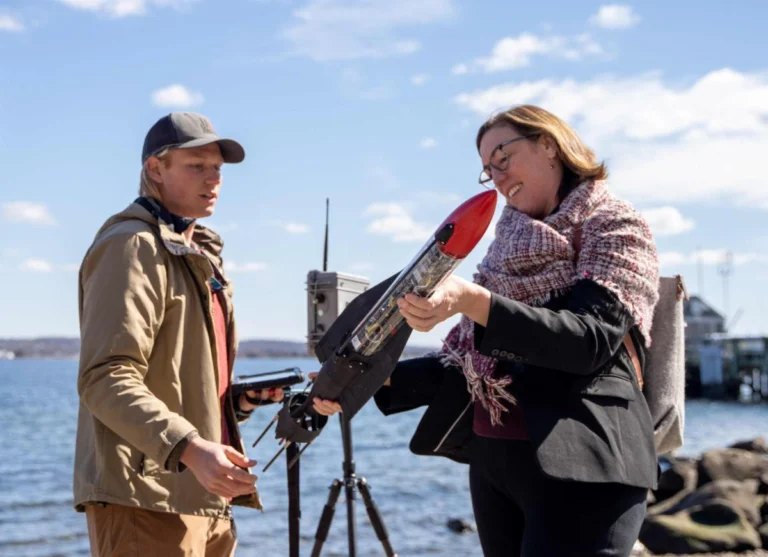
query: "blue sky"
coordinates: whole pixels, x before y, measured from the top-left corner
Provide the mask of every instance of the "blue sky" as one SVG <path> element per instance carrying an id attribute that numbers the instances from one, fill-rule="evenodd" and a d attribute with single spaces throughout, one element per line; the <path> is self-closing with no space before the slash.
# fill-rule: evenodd
<path id="1" fill-rule="evenodd" d="M 436 225 L 462 200 L 478 192 L 474 135 L 479 124 L 494 110 L 518 103 L 537 103 L 569 121 L 609 165 L 612 189 L 645 212 L 655 232 L 665 274 L 683 273 L 690 289 L 722 311 L 725 300 L 720 270 L 727 251 L 733 253 L 727 309 L 739 333 L 768 332 L 768 178 L 764 169 L 768 145 L 768 41 L 765 37 L 766 2 L 648 2 L 629 4 L 553 1 L 545 3 L 447 0 L 0 0 L 0 316 L 0 337 L 77 335 L 77 268 L 99 225 L 136 197 L 143 135 L 156 119 L 172 110 L 187 109 L 208 115 L 221 135 L 237 138 L 246 147 L 246 162 L 225 168 L 222 198 L 209 224 L 223 235 L 235 292 L 241 338 L 303 339 L 306 334 L 306 273 L 321 265 L 325 197 L 331 197 L 330 269 L 382 280 L 407 263 Z M 490 240 L 490 233 L 457 272 L 469 279 Z M 448 324 L 427 335 L 415 335 L 414 343 L 437 345 Z"/>

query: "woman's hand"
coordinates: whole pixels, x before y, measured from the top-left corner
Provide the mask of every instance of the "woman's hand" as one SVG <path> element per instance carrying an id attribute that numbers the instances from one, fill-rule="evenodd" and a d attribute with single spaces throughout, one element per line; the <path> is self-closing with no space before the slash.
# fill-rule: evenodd
<path id="1" fill-rule="evenodd" d="M 450 275 L 435 291 L 429 298 L 425 298 L 410 294 L 397 300 L 398 306 L 408 325 L 416 331 L 425 332 L 432 330 L 436 325 L 461 312 L 482 326 L 486 326 L 490 309 L 490 292 L 484 288 L 454 275 Z"/>
<path id="2" fill-rule="evenodd" d="M 410 327 L 417 331 L 425 332 L 429 331 L 437 325 L 462 311 L 461 307 L 468 290 L 473 285 L 462 279 L 451 274 L 434 292 L 428 299 L 412 294 L 399 298 L 397 302 L 400 312 Z"/>
<path id="3" fill-rule="evenodd" d="M 322 399 L 315 397 L 313 400 L 313 407 L 315 411 L 324 416 L 332 416 L 337 413 L 342 412 L 341 406 L 338 402 Z M 308 376 L 310 380 L 314 381 L 318 374 L 318 372 L 311 372 Z"/>

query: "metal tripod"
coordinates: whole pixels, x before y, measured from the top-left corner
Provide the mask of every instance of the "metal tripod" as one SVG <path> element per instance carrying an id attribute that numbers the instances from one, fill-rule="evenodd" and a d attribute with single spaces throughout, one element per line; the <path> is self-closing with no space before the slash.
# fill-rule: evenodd
<path id="1" fill-rule="evenodd" d="M 301 517 L 300 500 L 300 462 L 295 462 L 292 468 L 289 463 L 297 456 L 299 451 L 296 444 L 291 444 L 286 451 L 286 461 L 287 481 L 289 501 L 288 509 L 289 527 L 289 557 L 300 557 L 300 521 Z"/>
<path id="2" fill-rule="evenodd" d="M 355 465 L 352 452 L 351 427 L 344 414 L 339 413 L 344 455 L 343 468 L 344 476 L 343 480 L 335 479 L 331 484 L 328 500 L 323 510 L 315 535 L 315 542 L 311 553 L 311 557 L 319 557 L 323 544 L 326 540 L 335 512 L 335 507 L 342 487 L 345 488 L 347 515 L 349 551 L 349 557 L 357 557 L 355 515 L 355 490 L 359 490 L 363 500 L 373 528 L 384 549 L 386 557 L 397 557 L 389 542 L 387 529 L 384 524 L 379 510 L 372 498 L 366 479 L 362 477 L 358 478 L 355 473 Z"/>

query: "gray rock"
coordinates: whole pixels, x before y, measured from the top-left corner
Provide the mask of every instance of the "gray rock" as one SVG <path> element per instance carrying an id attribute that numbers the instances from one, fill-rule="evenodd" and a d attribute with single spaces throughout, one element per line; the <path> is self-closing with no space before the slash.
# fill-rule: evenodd
<path id="1" fill-rule="evenodd" d="M 765 523 L 760 527 L 758 531 L 761 538 L 762 542 L 764 548 L 768 548 L 768 523 Z"/>
<path id="2" fill-rule="evenodd" d="M 701 487 L 695 491 L 687 493 L 682 497 L 674 499 L 674 503 L 667 506 L 660 511 L 656 510 L 651 514 L 656 515 L 660 514 L 671 515 L 687 509 L 709 505 L 718 502 L 725 502 L 731 507 L 740 511 L 752 526 L 759 526 L 762 522 L 761 507 L 764 498 L 756 494 L 756 482 L 752 481 L 739 482 L 731 480 L 718 480 Z"/>
<path id="3" fill-rule="evenodd" d="M 684 490 L 690 491 L 696 488 L 698 477 L 698 465 L 696 461 L 691 459 L 683 459 L 669 458 L 671 466 L 660 475 L 657 490 L 653 491 L 657 503 L 664 501 Z"/>
<path id="4" fill-rule="evenodd" d="M 639 537 L 640 541 L 653 553 L 701 553 L 723 551 L 744 551 L 762 548 L 761 537 L 740 510 L 734 509 L 727 501 L 715 500 L 709 503 L 687 508 L 674 514 L 650 516 L 646 518 Z"/>
<path id="5" fill-rule="evenodd" d="M 768 470 L 768 455 L 761 454 L 740 449 L 725 449 L 709 451 L 703 454 L 698 463 L 698 486 L 717 480 L 732 480 L 741 481 L 751 479 L 759 480 Z"/>
<path id="6" fill-rule="evenodd" d="M 768 454 L 768 443 L 764 436 L 760 436 L 752 440 L 749 440 L 737 442 L 730 446 L 730 448 L 740 449 L 763 454 Z"/>
<path id="7" fill-rule="evenodd" d="M 456 518 L 452 518 L 447 521 L 447 526 L 450 531 L 460 534 L 476 531 L 476 526 L 472 523 L 463 519 Z"/>

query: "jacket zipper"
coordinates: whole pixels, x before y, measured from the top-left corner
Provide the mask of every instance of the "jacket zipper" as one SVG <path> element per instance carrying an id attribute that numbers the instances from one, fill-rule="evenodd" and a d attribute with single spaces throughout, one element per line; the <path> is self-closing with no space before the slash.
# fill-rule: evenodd
<path id="1" fill-rule="evenodd" d="M 453 423 L 437 445 L 433 450 L 433 453 L 436 453 L 441 447 L 449 435 L 453 430 L 464 415 L 473 403 L 471 399 L 465 408 L 458 417 Z"/>

